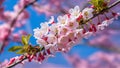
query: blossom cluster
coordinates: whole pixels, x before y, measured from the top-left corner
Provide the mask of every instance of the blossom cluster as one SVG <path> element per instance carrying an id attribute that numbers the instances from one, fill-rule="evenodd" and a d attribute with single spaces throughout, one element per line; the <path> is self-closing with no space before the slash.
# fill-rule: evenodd
<path id="1" fill-rule="evenodd" d="M 50 54 L 53 54 L 58 51 L 62 52 L 66 52 L 68 51 L 74 46 L 80 43 L 81 39 L 86 38 L 87 38 L 92 35 L 96 32 L 102 30 L 113 22 L 113 20 L 118 18 L 119 14 L 120 13 L 111 12 L 112 18 L 108 18 L 105 14 L 105 18 L 102 22 L 92 23 L 91 21 L 89 22 L 85 22 L 87 21 L 92 17 L 94 16 L 94 10 L 95 12 L 94 8 L 85 8 L 85 9 L 81 11 L 79 7 L 80 6 L 76 6 L 72 9 L 70 9 L 68 14 L 61 16 L 60 15 L 57 19 L 57 22 L 54 21 L 54 17 L 52 16 L 50 20 L 47 22 L 42 23 L 40 24 L 40 28 L 38 28 L 34 29 L 34 36 L 37 40 L 37 42 L 40 46 L 44 46 L 45 48 L 45 50 L 49 50 Z M 45 54 L 41 55 L 44 56 L 44 55 Z"/>
<path id="2" fill-rule="evenodd" d="M 87 8 L 82 11 L 84 12 L 80 12 L 80 9 L 77 5 L 74 9 L 70 9 L 69 12 L 70 13 L 63 16 L 59 16 L 57 19 L 58 22 L 57 23 L 54 21 L 54 17 L 52 16 L 50 21 L 48 22 L 42 23 L 40 24 L 41 28 L 38 28 L 34 29 L 34 36 L 37 40 L 37 43 L 43 46 L 47 49 L 50 48 L 51 50 L 64 51 L 68 50 L 74 45 L 78 44 L 82 38 L 82 37 L 87 35 L 88 33 L 89 32 L 84 32 L 86 31 L 82 29 L 79 21 L 82 19 L 86 19 L 91 17 L 93 16 L 92 11 L 93 13 L 93 9 L 91 8 Z"/>

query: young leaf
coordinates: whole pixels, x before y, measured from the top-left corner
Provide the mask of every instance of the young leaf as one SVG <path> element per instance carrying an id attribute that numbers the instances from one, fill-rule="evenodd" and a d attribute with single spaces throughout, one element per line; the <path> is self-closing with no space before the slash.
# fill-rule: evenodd
<path id="1" fill-rule="evenodd" d="M 30 34 L 28 35 L 27 36 L 27 40 L 29 43 L 29 40 L 31 36 Z"/>
<path id="2" fill-rule="evenodd" d="M 9 49 L 10 52 L 14 52 L 19 50 L 22 49 L 23 46 L 14 46 Z"/>
<path id="3" fill-rule="evenodd" d="M 22 41 L 23 45 L 28 45 L 29 40 L 31 35 L 30 34 L 26 36 L 22 36 Z"/>
<path id="4" fill-rule="evenodd" d="M 24 45 L 28 43 L 26 39 L 26 36 L 22 36 L 22 44 Z"/>
<path id="5" fill-rule="evenodd" d="M 20 50 L 15 53 L 18 54 L 23 54 L 27 52 L 23 49 Z"/>
<path id="6" fill-rule="evenodd" d="M 110 0 L 91 0 L 89 3 L 95 6 L 96 11 L 98 11 L 98 12 L 106 8 L 107 8 L 107 4 L 108 4 Z"/>

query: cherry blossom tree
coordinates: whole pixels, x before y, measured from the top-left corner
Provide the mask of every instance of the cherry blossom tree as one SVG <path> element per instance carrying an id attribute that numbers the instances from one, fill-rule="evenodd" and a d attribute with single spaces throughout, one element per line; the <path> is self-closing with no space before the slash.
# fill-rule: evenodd
<path id="1" fill-rule="evenodd" d="M 1 0 L 0 5 L 0 33 L 0 50 L 1 54 L 3 52 L 5 47 L 12 41 L 20 43 L 22 44 L 19 46 L 14 46 L 9 49 L 10 52 L 14 52 L 18 54 L 20 54 L 20 56 L 15 57 L 11 58 L 8 62 L 7 60 L 0 65 L 1 68 L 8 68 L 15 67 L 21 64 L 22 63 L 23 64 L 27 62 L 31 62 L 36 61 L 34 62 L 42 63 L 42 62 L 50 57 L 53 57 L 57 52 L 61 52 L 65 54 L 69 52 L 71 48 L 77 45 L 84 43 L 84 42 L 80 42 L 84 39 L 88 39 L 85 41 L 86 45 L 88 45 L 92 47 L 96 47 L 110 51 L 114 52 L 114 54 L 110 55 L 110 56 L 105 53 L 100 52 L 96 52 L 96 54 L 86 60 L 81 59 L 77 59 L 68 55 L 66 56 L 68 60 L 69 61 L 73 64 L 75 68 L 97 68 L 95 67 L 104 68 L 102 67 L 109 68 L 118 68 L 119 66 L 119 61 L 116 60 L 117 59 L 119 60 L 119 54 L 115 54 L 120 52 L 119 46 L 119 42 L 118 44 L 113 41 L 112 40 L 114 36 L 113 35 L 119 34 L 119 27 L 116 27 L 116 25 L 112 25 L 114 21 L 118 19 L 120 15 L 120 13 L 119 15 L 120 10 L 116 8 L 120 7 L 119 6 L 120 0 L 92 0 L 86 1 L 82 0 L 80 1 L 72 0 L 68 1 L 64 0 L 46 0 L 42 1 L 36 0 L 19 0 L 17 4 L 14 7 L 13 11 L 5 11 L 5 9 L 3 5 L 4 1 L 5 0 Z M 22 27 L 26 25 L 27 20 L 30 16 L 29 12 L 25 9 L 29 7 L 30 6 L 38 13 L 42 13 L 46 14 L 47 17 L 51 17 L 49 21 L 41 23 L 40 22 L 40 27 L 33 29 L 34 33 L 34 35 L 33 35 L 36 40 L 36 45 L 31 44 L 29 41 L 31 35 L 26 32 L 26 31 L 22 30 Z M 18 28 L 21 29 L 16 31 L 18 32 L 13 32 Z M 89 37 L 94 36 L 94 39 Z M 79 3 L 83 3 L 85 5 L 83 5 Z M 55 16 L 58 16 L 55 18 L 54 16 Z M 106 63 L 105 64 L 105 65 L 102 64 Z M 110 25 L 111 27 L 108 26 Z"/>

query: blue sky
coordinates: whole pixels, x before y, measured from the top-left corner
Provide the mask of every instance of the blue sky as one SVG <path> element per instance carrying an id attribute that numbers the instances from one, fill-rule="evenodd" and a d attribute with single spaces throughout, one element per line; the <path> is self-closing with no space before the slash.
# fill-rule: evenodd
<path id="1" fill-rule="evenodd" d="M 43 22 L 48 21 L 48 17 L 47 19 L 46 16 L 43 14 L 39 14 L 35 12 L 37 11 L 35 11 L 30 7 L 26 9 L 28 10 L 30 14 L 30 18 L 29 18 L 27 23 L 30 23 L 28 24 L 24 27 L 22 28 L 25 29 L 27 31 L 27 29 L 31 29 L 31 31 L 28 31 L 28 33 L 34 34 L 33 33 L 33 31 L 32 31 L 34 28 L 39 27 L 40 22 Z M 71 49 L 69 53 L 70 54 L 76 53 L 80 55 L 82 58 L 86 58 L 93 53 L 100 50 L 101 49 L 93 48 L 88 46 L 84 46 L 87 44 L 83 44 L 76 46 Z M 62 65 L 69 66 L 69 65 L 65 59 L 64 58 L 62 54 L 61 53 L 57 53 L 54 58 L 49 58 L 47 62 L 50 63 L 58 64 Z M 0 55 L 0 62 L 4 61 L 6 59 L 10 59 L 12 57 L 16 56 L 17 54 L 10 52 L 8 52 L 8 49 L 12 46 L 17 44 L 15 42 L 11 42 L 5 49 L 3 53 L 1 54 Z M 13 10 L 13 6 L 15 5 L 18 0 L 6 0 L 4 4 L 3 5 L 5 6 L 5 10 L 9 10 L 12 11 Z M 32 44 L 36 44 L 34 37 L 33 36 L 30 40 Z M 31 26 L 28 26 L 29 25 Z"/>

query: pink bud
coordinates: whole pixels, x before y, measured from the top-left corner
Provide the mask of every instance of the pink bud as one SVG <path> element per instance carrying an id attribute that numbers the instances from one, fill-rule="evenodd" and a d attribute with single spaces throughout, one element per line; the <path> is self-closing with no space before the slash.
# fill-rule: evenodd
<path id="1" fill-rule="evenodd" d="M 54 21 L 49 24 L 54 24 L 55 22 Z"/>
<path id="2" fill-rule="evenodd" d="M 84 27 L 82 33 L 85 34 L 86 33 L 86 29 L 85 31 Z"/>
<path id="3" fill-rule="evenodd" d="M 94 30 L 90 27 L 89 30 L 91 32 Z"/>
<path id="4" fill-rule="evenodd" d="M 41 60 L 44 60 L 45 59 L 44 54 L 43 56 L 40 52 L 39 54 L 39 58 L 40 56 Z"/>
<path id="5" fill-rule="evenodd" d="M 46 55 L 46 52 L 44 50 L 43 55 Z"/>
<path id="6" fill-rule="evenodd" d="M 71 14 L 67 14 L 68 18 L 70 18 Z"/>
<path id="7" fill-rule="evenodd" d="M 92 28 L 94 31 L 95 33 L 97 30 L 95 26 L 95 23 L 94 25 L 93 23 Z"/>
<path id="8" fill-rule="evenodd" d="M 62 51 L 62 49 L 60 48 L 58 48 L 58 51 Z"/>
<path id="9" fill-rule="evenodd" d="M 80 15 L 77 19 L 77 21 L 80 21 L 83 17 L 83 15 L 81 13 Z"/>
<path id="10" fill-rule="evenodd" d="M 29 62 L 33 61 L 31 60 L 36 56 L 32 55 L 28 58 L 29 60 Z"/>
<path id="11" fill-rule="evenodd" d="M 25 57 L 23 55 L 18 58 L 20 60 L 21 60 Z"/>
<path id="12" fill-rule="evenodd" d="M 40 62 L 41 60 L 41 58 L 39 56 L 37 60 Z"/>
<path id="13" fill-rule="evenodd" d="M 95 6 L 93 5 L 89 8 L 93 8 L 94 10 Z"/>
<path id="14" fill-rule="evenodd" d="M 27 57 L 29 62 L 31 62 L 31 55 L 28 54 Z"/>
<path id="15" fill-rule="evenodd" d="M 51 54 L 50 49 L 47 49 L 47 53 L 50 54 Z"/>
<path id="16" fill-rule="evenodd" d="M 15 62 L 16 59 L 15 58 L 11 58 L 8 64 L 9 65 L 10 65 Z"/>
<path id="17" fill-rule="evenodd" d="M 108 16 L 107 18 L 106 16 L 106 20 L 109 20 Z"/>
<path id="18" fill-rule="evenodd" d="M 47 41 L 48 37 L 43 36 L 42 39 L 46 41 Z"/>
<path id="19" fill-rule="evenodd" d="M 102 23 L 98 22 L 97 25 L 100 25 Z"/>
<path id="20" fill-rule="evenodd" d="M 118 14 L 113 12 L 112 11 L 112 15 L 115 16 Z"/>
<path id="21" fill-rule="evenodd" d="M 28 53 L 27 58 L 30 58 L 30 55 Z"/>

